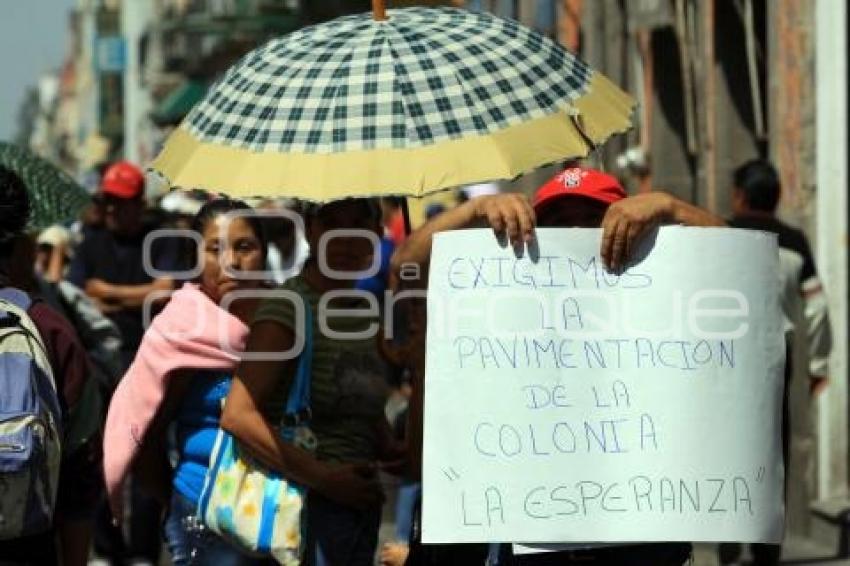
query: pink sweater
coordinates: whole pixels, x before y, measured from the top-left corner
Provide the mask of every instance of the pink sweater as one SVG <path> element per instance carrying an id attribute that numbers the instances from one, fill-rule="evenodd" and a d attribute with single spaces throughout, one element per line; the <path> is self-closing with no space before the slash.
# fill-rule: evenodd
<path id="1" fill-rule="evenodd" d="M 114 516 L 120 519 L 122 511 L 121 498 L 123 484 L 149 428 L 162 405 L 171 375 L 177 370 L 192 369 L 217 370 L 235 370 L 239 360 L 238 353 L 244 350 L 249 328 L 237 318 L 221 308 L 195 285 L 187 283 L 173 295 L 164 310 L 155 318 L 145 334 L 135 359 L 117 387 L 109 407 L 106 422 L 103 460 L 107 493 Z"/>

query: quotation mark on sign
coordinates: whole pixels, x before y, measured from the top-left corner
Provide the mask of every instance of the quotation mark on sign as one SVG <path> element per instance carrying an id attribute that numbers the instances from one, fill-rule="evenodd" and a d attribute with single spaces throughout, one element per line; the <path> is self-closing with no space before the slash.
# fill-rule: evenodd
<path id="1" fill-rule="evenodd" d="M 759 469 L 756 476 L 756 481 L 760 483 L 764 480 L 765 473 L 765 469 L 762 465 Z"/>
<path id="2" fill-rule="evenodd" d="M 452 468 L 450 467 L 443 470 L 444 475 L 450 480 L 448 481 L 454 481 L 460 479 L 460 474 Z"/>

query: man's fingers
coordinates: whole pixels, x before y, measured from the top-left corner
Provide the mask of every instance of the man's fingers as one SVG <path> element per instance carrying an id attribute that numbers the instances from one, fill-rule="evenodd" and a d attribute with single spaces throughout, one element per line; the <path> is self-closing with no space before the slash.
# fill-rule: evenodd
<path id="1" fill-rule="evenodd" d="M 630 260 L 631 260 L 636 250 L 643 231 L 641 226 L 633 222 L 629 224 L 626 234 L 626 240 L 624 254 L 620 259 L 620 265 L 625 265 Z"/>
<path id="2" fill-rule="evenodd" d="M 609 213 L 607 213 L 603 219 L 602 228 L 603 231 L 600 248 L 600 254 L 607 267 L 612 268 L 613 245 L 617 230 L 618 219 L 611 214 L 609 208 Z"/>
<path id="3" fill-rule="evenodd" d="M 628 222 L 621 220 L 616 225 L 610 246 L 610 257 L 608 261 L 608 267 L 614 271 L 619 270 L 622 264 L 628 239 L 628 233 L 629 227 Z"/>
<path id="4" fill-rule="evenodd" d="M 491 207 L 486 211 L 488 223 L 497 235 L 501 234 L 504 231 L 505 227 L 502 215 L 499 209 L 495 207 Z"/>
<path id="5" fill-rule="evenodd" d="M 532 208 L 526 197 L 522 195 L 514 195 L 513 198 L 506 199 L 502 201 L 502 215 L 505 220 L 508 236 L 512 245 L 516 248 L 522 247 L 524 243 L 529 241 L 533 238 L 534 222 L 534 213 Z"/>
<path id="6" fill-rule="evenodd" d="M 516 210 L 510 206 L 505 206 L 502 212 L 502 215 L 505 220 L 506 230 L 508 238 L 511 244 L 515 246 L 522 241 L 520 235 L 520 224 L 518 219 Z"/>
<path id="7" fill-rule="evenodd" d="M 518 194 L 502 194 L 488 197 L 480 197 L 476 210 L 476 214 L 479 218 L 483 218 L 492 229 L 502 245 L 508 240 L 513 246 L 517 247 L 525 241 L 532 241 L 535 221 L 534 212 L 526 196 Z"/>
<path id="8" fill-rule="evenodd" d="M 533 237 L 534 228 L 536 221 L 534 211 L 527 199 L 524 198 L 519 201 L 517 215 L 519 221 L 521 236 L 527 242 L 531 241 Z"/>

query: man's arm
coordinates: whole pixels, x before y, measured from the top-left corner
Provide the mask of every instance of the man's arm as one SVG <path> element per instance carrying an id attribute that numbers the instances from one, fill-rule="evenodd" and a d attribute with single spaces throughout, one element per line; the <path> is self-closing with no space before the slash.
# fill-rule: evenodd
<path id="1" fill-rule="evenodd" d="M 109 307 L 128 308 L 138 308 L 144 305 L 146 299 L 149 294 L 155 292 L 169 291 L 173 289 L 173 280 L 169 278 L 159 278 L 148 284 L 138 285 L 117 285 L 108 283 L 102 279 L 92 278 L 85 281 L 85 292 L 99 303 L 106 305 L 107 311 Z M 163 297 L 155 302 L 164 302 L 168 297 Z"/>
<path id="2" fill-rule="evenodd" d="M 726 226 L 725 221 L 717 215 L 676 198 L 664 192 L 655 191 L 626 198 L 611 205 L 608 209 L 602 223 L 603 233 L 601 248 L 601 255 L 610 269 L 620 269 L 632 254 L 641 237 L 653 228 L 665 224 L 682 224 L 688 226 Z"/>
<path id="3" fill-rule="evenodd" d="M 292 479 L 341 504 L 359 508 L 367 508 L 379 502 L 382 496 L 379 484 L 367 465 L 339 465 L 318 461 L 310 454 L 283 440 L 276 426 L 268 421 L 261 410 L 262 403 L 272 395 L 280 379 L 289 378 L 290 386 L 295 369 L 294 361 L 266 360 L 248 360 L 242 361 L 233 377 L 232 384 L 222 411 L 220 426 L 239 440 L 246 450 L 262 462 Z M 261 320 L 252 325 L 246 349 L 248 353 L 287 351 L 293 347 L 296 339 L 292 330 L 270 320 Z"/>
<path id="4" fill-rule="evenodd" d="M 832 337 L 827 298 L 816 270 L 814 259 L 808 241 L 801 233 L 800 251 L 803 257 L 800 291 L 803 299 L 805 332 L 809 363 L 810 393 L 816 394 L 826 387 L 828 379 L 828 358 L 832 348 Z"/>
<path id="5" fill-rule="evenodd" d="M 391 273 L 397 277 L 405 264 L 417 264 L 424 272 L 428 266 L 434 234 L 451 230 L 474 227 L 490 226 L 499 238 L 508 240 L 513 245 L 517 246 L 532 239 L 535 223 L 535 217 L 533 209 L 525 196 L 517 193 L 506 193 L 497 195 L 487 195 L 474 198 L 436 217 L 412 233 L 394 253 L 391 262 Z M 427 276 L 420 278 L 420 286 L 427 285 Z"/>

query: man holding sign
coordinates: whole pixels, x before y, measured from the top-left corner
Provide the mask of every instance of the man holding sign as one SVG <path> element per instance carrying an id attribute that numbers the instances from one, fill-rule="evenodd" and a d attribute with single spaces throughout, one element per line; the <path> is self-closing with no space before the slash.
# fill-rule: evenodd
<path id="1" fill-rule="evenodd" d="M 476 198 L 439 217 L 413 234 L 392 260 L 398 274 L 410 265 L 428 266 L 435 233 L 482 225 L 492 227 L 503 248 L 510 241 L 516 256 L 481 250 L 480 236 L 472 234 L 432 262 L 428 344 L 429 419 L 425 436 L 424 542 L 571 541 L 567 551 L 513 556 L 508 544 L 490 552 L 491 564 L 682 564 L 690 554 L 690 544 L 616 544 L 640 540 L 658 541 L 697 540 L 676 532 L 677 514 L 721 511 L 720 491 L 711 503 L 708 485 L 719 486 L 720 478 L 678 478 L 637 474 L 618 482 L 611 478 L 620 464 L 653 460 L 644 455 L 613 457 L 608 454 L 660 449 L 656 428 L 669 414 L 654 418 L 647 412 L 630 421 L 625 416 L 636 400 L 634 376 L 651 367 L 654 373 L 708 375 L 711 379 L 731 370 L 736 361 L 733 341 L 657 341 L 647 338 L 589 340 L 588 320 L 595 320 L 593 308 L 575 297 L 607 298 L 611 286 L 634 303 L 650 303 L 629 292 L 652 286 L 652 257 L 637 271 L 627 260 L 647 251 L 640 243 L 644 236 L 658 225 L 724 226 L 716 216 L 658 191 L 628 198 L 614 177 L 579 167 L 567 169 L 538 191 L 532 207 L 522 195 L 508 194 Z M 543 316 L 536 332 L 551 336 L 558 325 L 571 339 L 544 339 L 517 332 L 512 337 L 478 332 L 481 320 L 450 328 L 446 340 L 430 317 L 439 311 L 437 303 L 444 295 L 463 296 L 479 302 L 499 298 L 506 326 Z M 592 257 L 555 256 L 559 232 L 534 232 L 535 226 L 602 228 L 600 255 L 608 271 Z M 551 295 L 556 287 L 568 288 L 573 295 L 559 304 L 557 321 L 548 318 L 544 306 L 516 307 L 530 295 Z M 593 410 L 621 411 L 605 420 L 568 421 L 578 410 L 581 386 L 594 393 Z M 753 513 L 748 481 L 737 475 L 728 479 L 729 505 Z M 481 379 L 494 385 L 479 395 L 453 392 L 451 387 Z M 570 232 L 570 248 L 583 249 L 599 234 Z M 778 413 L 778 389 L 765 393 L 765 413 Z M 666 381 L 659 379 L 639 386 L 663 398 Z M 561 476 L 583 473 L 581 481 L 544 485 L 542 479 L 566 482 Z M 502 391 L 516 378 L 518 406 Z M 679 421 L 690 419 L 689 406 L 670 409 Z M 772 502 L 765 514 L 781 518 L 781 502 Z M 638 320 L 661 318 L 668 313 L 647 310 Z M 604 390 L 592 377 L 598 374 L 613 377 Z M 529 423 L 501 422 L 524 411 Z M 660 509 L 659 528 L 646 527 L 647 520 Z M 768 456 L 777 456 L 778 437 L 764 449 Z M 770 464 L 771 486 L 782 470 Z M 441 426 L 458 433 L 446 436 L 434 432 Z M 765 341 L 772 361 L 774 346 L 769 336 Z M 581 540 L 604 541 L 615 544 L 591 545 Z M 663 257 L 664 262 L 676 264 L 677 257 Z M 527 245 L 531 258 L 521 258 Z"/>

